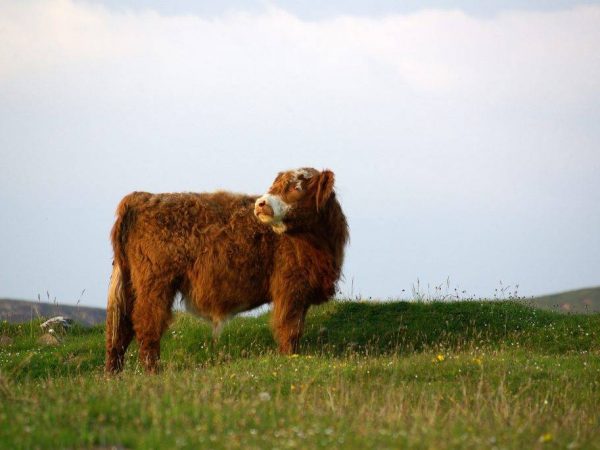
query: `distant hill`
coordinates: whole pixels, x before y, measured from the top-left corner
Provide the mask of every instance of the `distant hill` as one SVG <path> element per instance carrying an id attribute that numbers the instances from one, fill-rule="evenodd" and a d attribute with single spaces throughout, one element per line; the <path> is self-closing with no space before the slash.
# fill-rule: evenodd
<path id="1" fill-rule="evenodd" d="M 6 320 L 10 323 L 17 323 L 26 322 L 39 317 L 49 318 L 60 315 L 66 316 L 83 325 L 90 326 L 105 323 L 106 313 L 105 309 L 99 308 L 54 304 L 50 303 L 8 299 L 0 299 L 0 321 Z"/>
<path id="2" fill-rule="evenodd" d="M 570 291 L 551 295 L 536 297 L 530 300 L 533 306 L 549 310 L 560 312 L 583 313 L 596 313 L 600 312 L 600 287 L 595 287 Z"/>

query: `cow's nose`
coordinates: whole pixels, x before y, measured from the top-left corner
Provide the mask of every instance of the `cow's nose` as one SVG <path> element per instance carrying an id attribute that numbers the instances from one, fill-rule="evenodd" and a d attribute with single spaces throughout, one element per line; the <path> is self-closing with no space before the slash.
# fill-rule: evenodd
<path id="1" fill-rule="evenodd" d="M 258 203 L 258 206 L 261 207 L 265 206 L 266 202 L 264 201 L 260 201 L 262 202 Z"/>

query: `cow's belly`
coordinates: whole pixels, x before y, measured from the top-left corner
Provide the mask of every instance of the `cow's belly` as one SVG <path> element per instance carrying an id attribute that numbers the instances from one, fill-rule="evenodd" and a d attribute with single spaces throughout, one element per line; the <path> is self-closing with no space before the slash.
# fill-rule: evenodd
<path id="1" fill-rule="evenodd" d="M 252 309 L 270 301 L 269 290 L 269 280 L 272 269 L 272 258 L 263 239 L 258 235 L 259 239 L 250 239 L 239 233 L 229 235 L 220 233 L 204 236 L 205 246 L 199 246 L 196 250 L 196 258 L 192 267 L 185 273 L 181 290 L 186 300 L 186 306 L 191 312 L 215 322 L 232 315 Z"/>
<path id="2" fill-rule="evenodd" d="M 253 309 L 270 301 L 267 284 L 257 276 L 247 277 L 239 276 L 239 272 L 229 270 L 225 273 L 218 274 L 212 273 L 205 273 L 187 282 L 183 288 L 182 293 L 186 309 L 190 312 L 214 323 L 219 322 L 235 314 Z"/>

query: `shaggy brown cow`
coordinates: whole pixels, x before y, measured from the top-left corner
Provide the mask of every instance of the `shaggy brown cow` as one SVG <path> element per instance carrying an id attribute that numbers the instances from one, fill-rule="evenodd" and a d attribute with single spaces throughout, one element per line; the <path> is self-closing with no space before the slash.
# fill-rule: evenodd
<path id="1" fill-rule="evenodd" d="M 341 271 L 348 232 L 347 222 L 334 192 L 334 174 L 328 170 L 320 172 L 310 167 L 279 173 L 267 194 L 260 197 L 221 192 L 207 193 L 154 194 L 138 192 L 128 195 L 120 202 L 111 236 L 114 253 L 113 269 L 108 299 L 106 330 L 106 372 L 118 372 L 123 368 L 124 354 L 134 335 L 138 341 L 140 361 L 148 372 L 155 372 L 158 368 L 161 336 L 169 324 L 174 296 L 180 291 L 188 309 L 212 322 L 216 334 L 225 320 L 235 314 L 273 301 L 272 325 L 281 353 L 296 353 L 308 306 L 327 301 L 334 293 Z"/>

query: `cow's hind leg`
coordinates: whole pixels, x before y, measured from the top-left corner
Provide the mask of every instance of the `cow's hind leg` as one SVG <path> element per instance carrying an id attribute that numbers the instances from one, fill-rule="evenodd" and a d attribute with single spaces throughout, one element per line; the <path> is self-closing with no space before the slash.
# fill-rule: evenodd
<path id="1" fill-rule="evenodd" d="M 158 372 L 160 355 L 160 340 L 164 332 L 168 326 L 172 316 L 171 308 L 174 299 L 175 291 L 170 285 L 150 284 L 145 283 L 140 286 L 136 285 L 136 300 L 133 311 L 133 327 L 139 347 L 139 359 L 146 372 L 153 373 Z"/>
<path id="2" fill-rule="evenodd" d="M 126 351 L 134 336 L 134 332 L 130 318 L 119 314 L 112 314 L 109 310 L 110 317 L 107 318 L 107 330 L 114 328 L 118 328 L 118 332 L 109 336 L 110 331 L 107 331 L 106 358 L 105 371 L 109 374 L 115 374 L 123 370 L 124 364 L 124 358 Z"/>

